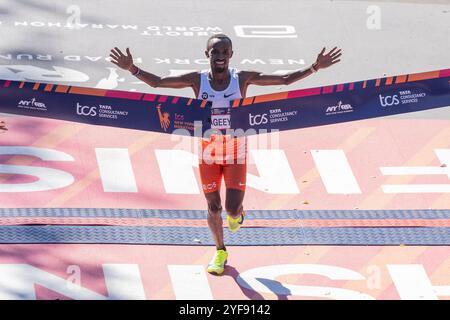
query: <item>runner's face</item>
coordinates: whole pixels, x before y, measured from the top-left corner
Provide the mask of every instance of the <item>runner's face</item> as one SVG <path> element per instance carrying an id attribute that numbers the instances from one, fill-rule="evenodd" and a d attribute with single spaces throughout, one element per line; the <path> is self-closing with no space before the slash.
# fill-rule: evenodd
<path id="1" fill-rule="evenodd" d="M 232 49 L 231 44 L 228 40 L 224 39 L 214 39 L 210 41 L 208 49 L 205 53 L 210 60 L 210 65 L 212 70 L 219 73 L 223 72 L 228 69 L 229 60 L 233 53 Z"/>

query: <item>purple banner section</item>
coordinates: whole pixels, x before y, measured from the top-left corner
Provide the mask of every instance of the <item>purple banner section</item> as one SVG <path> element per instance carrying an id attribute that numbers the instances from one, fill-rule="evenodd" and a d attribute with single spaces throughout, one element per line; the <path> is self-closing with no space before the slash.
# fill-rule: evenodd
<path id="1" fill-rule="evenodd" d="M 247 98 L 230 102 L 231 127 L 237 135 L 244 134 L 248 135 L 277 130 L 288 130 L 392 115 L 448 106 L 450 106 L 450 69 L 362 81 Z M 203 135 L 211 126 L 211 105 L 209 101 L 179 97 L 110 90 L 66 86 L 50 84 L 0 80 L 0 112 L 39 117 L 50 118 L 91 124 L 184 135 Z"/>
<path id="2" fill-rule="evenodd" d="M 57 119 L 91 124 L 167 133 L 171 133 L 177 129 L 185 129 L 185 134 L 193 134 L 195 120 L 201 123 L 208 121 L 206 109 L 210 107 L 207 101 L 198 100 L 181 97 L 175 97 L 160 95 L 145 94 L 141 93 L 55 85 L 49 84 L 0 80 L 0 112 L 30 116 Z"/>
<path id="3" fill-rule="evenodd" d="M 359 120 L 450 106 L 450 73 L 446 70 L 438 71 L 408 76 L 400 76 L 324 87 L 287 92 L 283 98 L 283 93 L 273 95 L 273 99 L 269 96 L 260 98 L 256 97 L 250 105 L 245 105 L 245 101 L 233 104 L 237 111 L 232 112 L 231 121 L 234 128 L 242 128 L 250 135 L 252 130 L 259 134 L 263 130 L 287 130 Z"/>

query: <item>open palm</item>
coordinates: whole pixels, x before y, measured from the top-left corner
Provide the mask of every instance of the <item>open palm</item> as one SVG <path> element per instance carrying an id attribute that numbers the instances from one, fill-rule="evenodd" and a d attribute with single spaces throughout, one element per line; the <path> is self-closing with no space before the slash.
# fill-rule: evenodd
<path id="1" fill-rule="evenodd" d="M 115 47 L 114 49 L 111 49 L 110 57 L 112 58 L 111 62 L 123 69 L 128 70 L 130 69 L 133 64 L 133 59 L 130 51 L 128 47 L 126 50 L 127 55 L 124 55 L 119 48 Z"/>
<path id="2" fill-rule="evenodd" d="M 340 61 L 340 59 L 338 59 L 342 54 L 340 49 L 336 50 L 337 48 L 338 47 L 334 47 L 329 53 L 325 54 L 324 55 L 325 51 L 326 48 L 324 47 L 317 57 L 316 64 L 318 68 L 326 68 Z"/>

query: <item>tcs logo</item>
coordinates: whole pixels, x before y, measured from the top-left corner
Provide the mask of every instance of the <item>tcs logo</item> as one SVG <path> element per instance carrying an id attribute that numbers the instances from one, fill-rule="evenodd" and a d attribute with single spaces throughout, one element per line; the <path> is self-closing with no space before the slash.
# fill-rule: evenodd
<path id="1" fill-rule="evenodd" d="M 209 184 L 203 184 L 202 187 L 203 185 L 203 190 L 207 191 L 211 190 L 215 190 L 217 187 L 217 186 L 216 182 L 213 182 Z"/>
<path id="2" fill-rule="evenodd" d="M 77 104 L 76 111 L 78 115 L 87 116 L 96 116 L 97 114 L 96 107 L 83 106 L 81 105 L 77 102 Z"/>
<path id="3" fill-rule="evenodd" d="M 250 112 L 249 117 L 249 124 L 252 126 L 256 125 L 267 124 L 268 122 L 267 114 L 265 112 L 264 114 L 252 115 Z"/>
<path id="4" fill-rule="evenodd" d="M 389 96 L 385 96 L 383 97 L 380 93 L 379 95 L 380 103 L 382 107 L 385 107 L 394 105 L 398 105 L 400 102 L 398 98 L 398 95 Z"/>

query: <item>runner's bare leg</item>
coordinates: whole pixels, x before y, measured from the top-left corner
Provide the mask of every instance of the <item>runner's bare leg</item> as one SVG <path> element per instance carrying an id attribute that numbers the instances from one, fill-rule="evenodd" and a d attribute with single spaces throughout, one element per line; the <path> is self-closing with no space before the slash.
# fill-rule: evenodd
<path id="1" fill-rule="evenodd" d="M 244 200 L 245 191 L 240 190 L 236 189 L 227 188 L 226 190 L 226 194 L 225 207 L 227 214 L 233 218 L 237 218 L 242 212 L 243 208 L 243 198 Z"/>
<path id="2" fill-rule="evenodd" d="M 208 205 L 208 218 L 207 216 L 208 225 L 210 229 L 217 249 L 224 249 L 225 247 L 224 243 L 223 228 L 223 222 L 221 214 L 222 210 L 220 195 L 220 191 L 213 192 L 207 193 L 205 195 Z"/>

